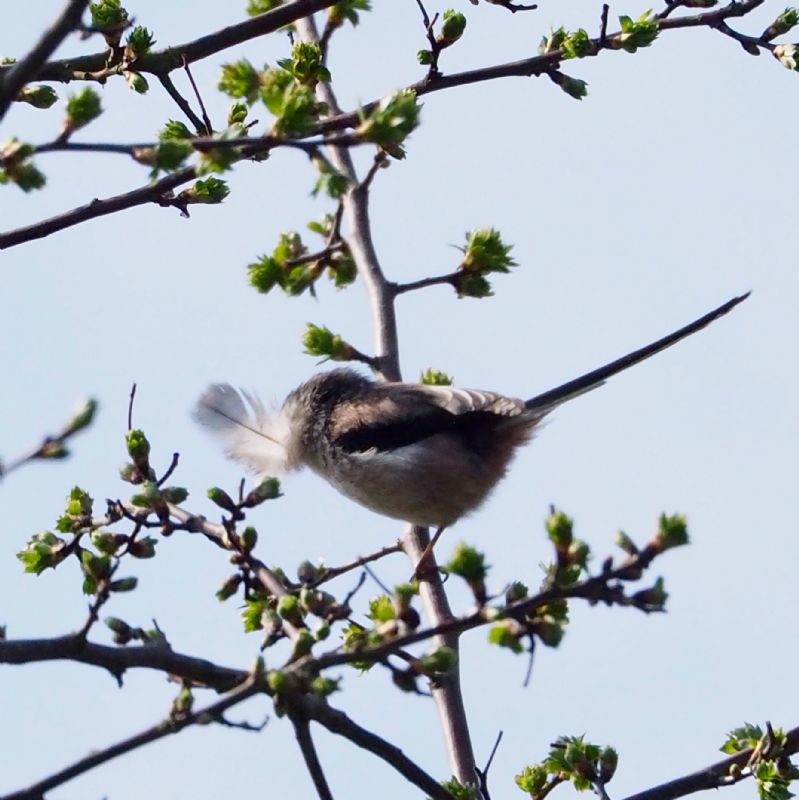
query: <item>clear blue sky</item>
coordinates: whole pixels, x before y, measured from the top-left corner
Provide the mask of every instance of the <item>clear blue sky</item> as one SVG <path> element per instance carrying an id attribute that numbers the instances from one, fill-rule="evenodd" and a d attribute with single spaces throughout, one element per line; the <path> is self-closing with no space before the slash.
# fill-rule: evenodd
<path id="1" fill-rule="evenodd" d="M 713 762 L 726 731 L 744 721 L 799 724 L 794 623 L 799 383 L 797 377 L 796 101 L 799 78 L 765 55 L 754 60 L 729 39 L 703 30 L 669 32 L 649 50 L 569 63 L 567 72 L 589 82 L 589 97 L 578 104 L 545 79 L 508 79 L 425 97 L 422 126 L 408 143 L 408 159 L 377 176 L 372 205 L 376 245 L 389 278 L 409 280 L 454 269 L 465 229 L 494 225 L 513 246 L 518 269 L 496 279 L 490 301 L 458 300 L 443 287 L 399 299 L 403 370 L 410 380 L 430 365 L 450 372 L 460 385 L 529 396 L 663 335 L 734 295 L 752 289 L 748 303 L 704 332 L 556 413 L 485 508 L 444 536 L 443 556 L 461 539 L 486 549 L 494 591 L 516 578 L 537 584 L 539 563 L 550 557 L 542 526 L 551 502 L 570 513 L 601 562 L 619 527 L 643 543 L 663 510 L 687 513 L 693 545 L 655 562 L 671 594 L 667 616 L 572 605 L 572 625 L 559 651 L 538 650 L 531 687 L 522 689 L 525 661 L 485 644 L 483 631 L 464 638 L 464 686 L 478 759 L 483 763 L 499 729 L 506 733 L 491 774 L 494 799 L 521 796 L 511 778 L 524 764 L 542 758 L 557 734 L 582 734 L 620 749 L 620 767 L 609 793 L 615 798 Z M 231 195 L 221 207 L 197 208 L 186 221 L 176 211 L 147 205 L 1 253 L 0 454 L 8 460 L 59 424 L 75 401 L 90 393 L 102 402 L 97 424 L 76 442 L 72 461 L 26 468 L 1 484 L 0 617 L 12 638 L 57 635 L 79 627 L 86 613 L 74 565 L 31 578 L 13 556 L 35 532 L 52 526 L 75 482 L 101 501 L 128 491 L 115 475 L 123 459 L 128 391 L 138 381 L 135 423 L 149 434 L 158 464 L 181 452 L 176 482 L 190 489 L 189 507 L 212 515 L 204 490 L 213 483 L 234 488 L 241 474 L 189 420 L 194 399 L 209 380 L 226 380 L 278 399 L 317 369 L 299 343 L 306 321 L 327 325 L 366 351 L 373 335 L 361 285 L 342 293 L 321 284 L 318 299 L 258 295 L 247 286 L 245 265 L 272 247 L 280 231 L 302 228 L 328 208 L 308 196 L 314 175 L 302 154 L 277 152 L 266 164 L 242 166 L 229 176 Z M 8 792 L 164 717 L 176 689 L 159 674 L 130 672 L 123 692 L 101 671 L 78 665 L 2 669 L 0 792 Z M 107 797 L 126 800 L 165 789 L 198 799 L 254 793 L 297 800 L 313 796 L 288 724 L 274 718 L 262 735 L 198 728 L 113 763 L 52 793 L 53 798 Z M 108 612 L 145 627 L 154 616 L 176 649 L 243 668 L 257 656 L 258 638 L 241 632 L 235 603 L 219 604 L 212 595 L 230 567 L 208 543 L 178 534 L 159 545 L 159 558 L 139 565 L 140 590 L 114 601 Z M 287 479 L 283 499 L 254 513 L 263 560 L 291 569 L 305 557 L 337 564 L 394 540 L 401 527 L 351 504 L 312 475 Z M 343 107 L 350 109 L 421 77 L 414 53 L 424 44 L 416 3 L 394 0 L 335 38 L 330 65 Z M 7 230 L 146 182 L 145 170 L 120 156 L 45 155 L 38 162 L 49 178 L 47 191 L 24 195 L 12 186 L 0 191 L 0 228 Z M 527 57 L 551 26 L 598 28 L 599 2 L 543 3 L 540 11 L 518 15 L 457 0 L 470 19 L 464 40 L 442 63 L 447 72 Z M 448 776 L 433 704 L 395 692 L 384 669 L 362 677 L 345 671 L 344 693 L 334 698 L 358 721 L 391 739 L 438 777 Z M 102 92 L 106 113 L 75 141 L 147 141 L 178 110 L 156 84 L 145 99 L 112 80 Z M 166 47 L 243 19 L 243 4 L 139 1 L 128 8 Z M 413 797 L 389 768 L 319 731 L 321 756 L 337 797 Z M 222 121 L 228 102 L 214 90 L 221 62 L 247 56 L 258 65 L 288 55 L 287 39 L 274 35 L 193 67 L 213 120 Z M 8 16 L 0 33 L 0 55 L 22 54 L 62 3 L 42 0 Z M 60 124 L 59 106 L 47 112 L 16 106 L 3 123 L 2 135 L 47 142 Z M 744 29 L 756 35 L 783 7 L 769 1 Z M 387 582 L 407 577 L 409 567 L 400 558 L 378 570 Z M 59 56 L 95 51 L 99 43 L 72 38 Z M 257 721 L 269 709 L 261 699 L 233 714 Z M 638 16 L 647 6 L 628 3 L 610 11 Z M 454 606 L 463 612 L 471 600 L 456 588 Z M 753 797 L 749 784 L 726 794 Z"/>

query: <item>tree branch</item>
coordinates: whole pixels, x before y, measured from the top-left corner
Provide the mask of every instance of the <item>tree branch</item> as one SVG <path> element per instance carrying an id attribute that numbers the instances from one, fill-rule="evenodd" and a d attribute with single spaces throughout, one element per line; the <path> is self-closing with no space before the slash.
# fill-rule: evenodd
<path id="1" fill-rule="evenodd" d="M 338 0 L 295 0 L 265 13 L 182 44 L 143 55 L 136 62 L 136 70 L 158 76 L 183 67 L 184 56 L 187 62 L 192 63 L 252 39 L 269 34 L 306 16 L 334 5 Z M 107 68 L 108 51 L 50 62 L 42 66 L 33 73 L 27 76 L 27 80 L 39 80 L 65 82 L 80 79 L 86 74 L 96 73 Z M 11 68 L 0 66 L 0 78 L 4 77 Z"/>
<path id="2" fill-rule="evenodd" d="M 208 687 L 220 692 L 229 691 L 242 683 L 248 677 L 246 672 L 219 665 L 206 660 L 175 652 L 166 645 L 120 646 L 110 646 L 92 643 L 75 633 L 60 637 L 39 639 L 0 640 L 0 664 L 23 664 L 59 660 L 68 660 L 104 668 L 121 683 L 123 674 L 130 668 L 147 668 L 178 676 L 185 681 Z"/>
<path id="3" fill-rule="evenodd" d="M 69 34 L 78 27 L 89 0 L 69 0 L 59 16 L 45 32 L 30 52 L 23 58 L 0 74 L 0 120 L 3 119 L 11 104 L 25 84 L 34 79 L 47 60 Z"/>
<path id="4" fill-rule="evenodd" d="M 755 749 L 749 749 L 690 774 L 628 796 L 625 800 L 673 800 L 695 792 L 712 789 L 716 789 L 735 783 L 746 778 L 751 777 L 751 773 L 742 772 L 737 775 L 730 775 L 730 767 L 737 766 L 743 768 L 748 765 Z M 799 751 L 799 727 L 787 731 L 784 752 L 788 756 Z"/>
<path id="5" fill-rule="evenodd" d="M 302 714 L 295 712 L 290 712 L 289 716 L 294 727 L 295 735 L 309 773 L 311 777 L 320 800 L 335 800 L 330 789 L 310 733 L 310 726 L 307 718 Z"/>

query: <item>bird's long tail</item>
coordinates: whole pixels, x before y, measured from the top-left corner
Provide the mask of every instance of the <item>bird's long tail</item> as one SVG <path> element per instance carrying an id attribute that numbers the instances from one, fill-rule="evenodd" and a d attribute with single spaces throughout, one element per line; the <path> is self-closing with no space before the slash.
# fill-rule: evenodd
<path id="1" fill-rule="evenodd" d="M 611 377 L 670 347 L 704 328 L 717 319 L 725 315 L 735 307 L 749 297 L 750 291 L 740 296 L 735 297 L 696 320 L 674 332 L 650 344 L 555 388 L 527 400 L 524 406 L 529 410 L 543 417 L 556 407 L 571 399 L 601 386 Z"/>

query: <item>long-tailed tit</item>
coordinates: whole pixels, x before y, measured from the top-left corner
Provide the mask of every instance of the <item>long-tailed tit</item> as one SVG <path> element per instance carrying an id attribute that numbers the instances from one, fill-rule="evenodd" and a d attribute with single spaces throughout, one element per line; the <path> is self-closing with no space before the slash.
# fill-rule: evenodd
<path id="1" fill-rule="evenodd" d="M 337 369 L 316 375 L 289 394 L 279 411 L 269 412 L 256 397 L 225 384 L 212 384 L 199 399 L 194 418 L 222 440 L 227 454 L 259 475 L 276 475 L 308 466 L 344 495 L 382 515 L 419 525 L 445 528 L 480 506 L 505 474 L 517 448 L 528 441 L 541 420 L 561 404 L 602 385 L 610 377 L 677 343 L 724 315 L 748 297 L 748 293 L 731 300 L 674 333 L 569 382 L 524 401 L 487 391 L 401 383 L 378 383 L 350 369 Z"/>

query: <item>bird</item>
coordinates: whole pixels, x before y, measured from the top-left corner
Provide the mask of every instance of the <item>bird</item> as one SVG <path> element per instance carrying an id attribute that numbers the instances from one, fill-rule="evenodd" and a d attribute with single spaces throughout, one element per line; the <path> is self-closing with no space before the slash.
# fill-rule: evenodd
<path id="1" fill-rule="evenodd" d="M 282 475 L 308 466 L 342 494 L 381 515 L 424 527 L 436 528 L 435 542 L 442 531 L 482 505 L 507 471 L 517 450 L 529 441 L 542 420 L 560 405 L 599 387 L 611 377 L 676 344 L 725 315 L 748 297 L 748 292 L 732 299 L 673 333 L 572 380 L 524 401 L 497 392 L 397 382 L 378 382 L 349 367 L 318 373 L 290 393 L 278 410 L 268 409 L 255 395 L 223 383 L 211 384 L 197 401 L 194 419 L 222 442 L 227 455 L 260 476 Z"/>

